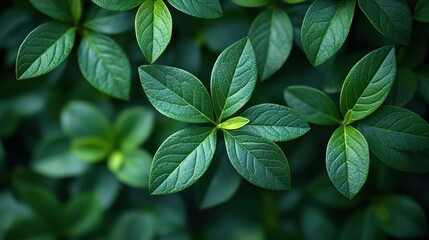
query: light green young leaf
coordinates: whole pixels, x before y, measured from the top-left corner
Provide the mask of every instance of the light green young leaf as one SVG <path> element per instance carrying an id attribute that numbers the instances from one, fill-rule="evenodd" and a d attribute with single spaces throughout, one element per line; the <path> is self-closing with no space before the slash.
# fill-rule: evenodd
<path id="1" fill-rule="evenodd" d="M 258 69 L 258 73 L 261 80 L 264 80 L 268 78 L 281 68 L 287 59 L 291 50 L 293 42 L 293 29 L 292 24 L 287 14 L 281 8 L 274 7 L 267 10 L 258 15 L 251 25 L 249 32 L 249 38 L 252 43 L 255 51 Z"/>
<path id="2" fill-rule="evenodd" d="M 254 134 L 238 130 L 239 131 L 224 131 L 225 142 L 229 159 L 236 170 L 247 180 L 253 184 L 260 187 L 272 190 L 283 190 L 290 189 L 291 184 L 290 171 L 289 165 L 285 156 L 281 149 L 274 143 L 266 139 Z"/>
<path id="3" fill-rule="evenodd" d="M 416 5 L 414 9 L 414 19 L 421 22 L 429 22 L 429 0 L 419 0 Z"/>
<path id="4" fill-rule="evenodd" d="M 93 32 L 85 31 L 78 51 L 78 61 L 81 72 L 87 81 L 94 87 L 102 92 L 117 98 L 125 100 L 129 100 L 130 89 L 131 73 L 130 64 L 127 57 L 119 45 L 112 39 L 104 35 Z"/>
<path id="5" fill-rule="evenodd" d="M 346 123 L 350 123 L 354 121 L 362 119 L 374 112 L 384 101 L 388 95 L 396 75 L 396 66 L 395 49 L 391 46 L 386 46 L 371 52 L 361 59 L 351 70 L 346 78 L 341 91 L 340 102 L 340 108 Z"/>
<path id="6" fill-rule="evenodd" d="M 92 2 L 101 7 L 108 10 L 115 11 L 126 11 L 132 9 L 136 7 L 145 1 L 146 0 L 125 0 L 127 1 L 121 0 L 92 0 Z"/>
<path id="7" fill-rule="evenodd" d="M 326 154 L 326 167 L 330 178 L 332 182 L 341 194 L 350 199 L 352 199 L 360 190 L 366 181 L 369 169 L 369 152 L 368 145 L 362 134 L 351 126 L 340 126 L 332 135 L 328 143 Z"/>
<path id="8" fill-rule="evenodd" d="M 284 95 L 287 104 L 295 110 L 307 121 L 311 123 L 322 125 L 332 125 L 340 123 L 340 118 L 337 107 L 333 101 L 324 93 L 317 89 L 309 87 L 303 86 L 290 86 L 285 90 Z"/>
<path id="9" fill-rule="evenodd" d="M 424 210 L 420 204 L 414 200 L 406 196 L 396 195 L 391 195 L 382 199 L 379 203 L 372 207 L 372 208 L 377 219 L 378 225 L 381 229 L 390 235 L 399 238 L 413 238 L 421 236 L 428 232 L 427 221 Z"/>
<path id="10" fill-rule="evenodd" d="M 100 33 L 109 34 L 117 34 L 125 32 L 133 29 L 133 20 L 134 16 L 129 12 L 116 12 L 108 11 L 104 9 L 95 7 L 89 9 L 87 17 L 83 25 L 87 29 L 89 29 Z"/>
<path id="11" fill-rule="evenodd" d="M 152 160 L 152 156 L 147 152 L 143 150 L 133 149 L 122 152 L 116 152 L 110 155 L 108 162 L 109 169 L 113 172 L 120 181 L 131 186 L 136 187 L 147 187 L 149 180 L 149 173 L 151 165 Z"/>
<path id="12" fill-rule="evenodd" d="M 180 191 L 190 186 L 194 183 L 204 174 L 211 162 L 216 148 L 216 128 L 202 128 L 190 128 L 182 130 L 168 137 L 159 148 L 154 157 L 150 172 L 149 183 L 149 189 L 152 194 L 167 194 Z"/>
<path id="13" fill-rule="evenodd" d="M 351 25 L 354 13 L 355 5 L 355 0 L 342 0 L 338 1 L 326 0 L 317 0 L 312 3 L 305 16 L 302 26 L 301 35 L 301 39 L 304 51 L 312 65 L 317 66 L 321 64 L 333 56 L 343 45 L 348 35 Z"/>
<path id="14" fill-rule="evenodd" d="M 224 50 L 218 58 L 213 69 L 211 79 L 211 92 L 214 108 L 218 122 L 232 115 L 240 109 L 250 99 L 257 80 L 257 69 L 255 53 L 251 44 L 248 38 L 244 38 Z"/>
<path id="15" fill-rule="evenodd" d="M 121 113 L 116 120 L 115 124 L 115 128 L 116 140 L 119 144 L 121 149 L 126 150 L 134 149 L 145 142 L 151 134 L 154 124 L 155 116 L 152 110 L 142 107 L 131 107 L 133 108 L 128 108 Z"/>
<path id="16" fill-rule="evenodd" d="M 168 0 L 169 3 L 178 10 L 189 15 L 196 17 L 209 19 L 214 18 L 218 18 L 222 16 L 222 9 L 219 0 Z"/>
<path id="17" fill-rule="evenodd" d="M 60 21 L 71 22 L 73 21 L 73 18 L 71 14 L 71 9 L 69 5 L 67 0 L 29 0 L 30 3 L 39 11 L 48 16 Z"/>
<path id="18" fill-rule="evenodd" d="M 96 136 L 102 138 L 107 138 L 111 135 L 110 130 L 110 124 L 108 120 L 104 114 L 100 110 L 94 106 L 82 101 L 72 101 L 66 105 L 61 114 L 61 124 L 63 131 L 71 137 L 75 138 L 91 136 Z"/>
<path id="19" fill-rule="evenodd" d="M 270 3 L 270 0 L 232 0 L 232 2 L 240 6 L 247 7 L 261 7 Z"/>
<path id="20" fill-rule="evenodd" d="M 228 119 L 228 120 L 217 125 L 218 130 L 219 129 L 230 130 L 234 130 L 239 129 L 246 125 L 248 122 L 249 124 L 249 119 L 242 117 L 233 117 L 235 118 Z"/>
<path id="21" fill-rule="evenodd" d="M 394 81 L 391 91 L 386 100 L 387 103 L 398 106 L 403 106 L 409 102 L 414 96 L 417 90 L 417 75 L 411 70 L 407 68 L 398 69 L 396 78 Z"/>
<path id="22" fill-rule="evenodd" d="M 142 86 L 149 100 L 156 109 L 165 116 L 181 121 L 193 123 L 198 123 L 213 122 L 213 112 L 210 97 L 204 85 L 193 75 L 181 69 L 166 66 L 154 65 L 148 65 L 139 67 L 139 72 Z"/>
<path id="23" fill-rule="evenodd" d="M 50 22 L 41 25 L 35 29 L 25 38 L 18 51 L 16 63 L 16 75 L 18 80 L 37 77 L 45 74 L 51 71 L 60 65 L 70 53 L 73 47 L 75 39 L 76 28 L 71 25 L 59 22 Z"/>
<path id="24" fill-rule="evenodd" d="M 394 1 L 386 0 L 358 0 L 359 6 L 374 27 L 381 33 L 385 36 L 398 43 L 404 45 L 408 44 L 411 36 L 412 24 L 412 17 L 410 8 L 405 0 L 398 0 Z"/>
<path id="25" fill-rule="evenodd" d="M 71 146 L 71 150 L 74 156 L 81 160 L 91 163 L 100 161 L 105 160 L 108 155 L 112 149 L 112 142 L 98 137 L 91 136 L 79 138 L 72 140 Z"/>
<path id="26" fill-rule="evenodd" d="M 71 10 L 71 15 L 75 24 L 78 24 L 82 16 L 83 8 L 83 0 L 68 0 L 69 5 Z M 63 0 L 59 0 L 61 1 Z"/>
<path id="27" fill-rule="evenodd" d="M 241 130 L 254 133 L 262 137 L 275 142 L 280 141 L 288 141 L 299 137 L 305 134 L 310 128 L 306 121 L 305 121 L 293 110 L 287 107 L 275 104 L 262 104 L 251 107 L 244 112 L 243 111 L 242 116 L 250 120 L 250 123 L 243 127 Z"/>
<path id="28" fill-rule="evenodd" d="M 169 10 L 162 0 L 146 0 L 140 7 L 136 15 L 135 22 L 135 29 L 138 45 L 139 43 L 140 48 L 148 62 L 152 64 L 157 60 L 164 51 L 170 41 L 172 33 L 172 19 Z"/>

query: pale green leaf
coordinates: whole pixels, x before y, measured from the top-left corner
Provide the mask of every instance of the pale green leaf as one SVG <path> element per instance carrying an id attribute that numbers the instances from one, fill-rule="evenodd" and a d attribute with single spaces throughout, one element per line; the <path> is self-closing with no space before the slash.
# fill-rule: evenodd
<path id="1" fill-rule="evenodd" d="M 105 160 L 108 155 L 112 149 L 112 143 L 108 140 L 102 139 L 98 137 L 88 136 L 90 137 L 83 137 L 72 140 L 71 145 L 71 151 L 75 157 L 81 160 L 92 163 L 100 161 Z"/>
<path id="2" fill-rule="evenodd" d="M 133 20 L 134 16 L 129 12 L 116 12 L 108 11 L 101 8 L 95 7 L 89 9 L 87 17 L 83 25 L 87 29 L 89 29 L 100 33 L 109 34 L 117 34 L 125 32 L 133 29 Z"/>
<path id="3" fill-rule="evenodd" d="M 169 3 L 178 10 L 189 15 L 196 17 L 209 19 L 214 18 L 218 18 L 222 16 L 222 9 L 219 0 L 168 0 Z"/>
<path id="4" fill-rule="evenodd" d="M 60 21 L 72 22 L 73 18 L 71 14 L 71 9 L 69 5 L 68 0 L 29 0 L 30 3 L 39 11 L 48 16 Z"/>
<path id="5" fill-rule="evenodd" d="M 427 0 L 419 0 L 416 5 L 414 9 L 414 19 L 421 22 L 429 22 L 429 1 Z"/>
<path id="6" fill-rule="evenodd" d="M 64 211 L 64 216 L 63 216 L 67 233 L 68 236 L 74 238 L 81 236 L 89 232 L 95 228 L 101 222 L 102 218 L 103 210 L 101 202 L 98 196 L 91 193 L 80 195 L 70 200 L 66 205 Z"/>
<path id="7" fill-rule="evenodd" d="M 121 0 L 92 0 L 92 2 L 105 9 L 113 11 L 126 11 L 132 9 L 136 7 L 145 1 L 146 0 L 125 0 L 127 1 Z"/>
<path id="8" fill-rule="evenodd" d="M 239 129 L 246 125 L 248 122 L 249 124 L 249 119 L 242 117 L 233 117 L 235 118 L 228 119 L 228 120 L 217 125 L 217 127 L 218 129 L 233 130 Z"/>

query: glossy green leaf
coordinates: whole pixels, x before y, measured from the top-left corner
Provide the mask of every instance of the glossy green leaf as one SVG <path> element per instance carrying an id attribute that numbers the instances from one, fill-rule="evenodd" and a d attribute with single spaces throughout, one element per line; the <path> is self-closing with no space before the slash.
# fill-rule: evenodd
<path id="1" fill-rule="evenodd" d="M 349 217 L 344 226 L 342 230 L 340 240 L 365 240 L 369 239 L 376 240 L 384 240 L 385 236 L 378 227 L 376 219 L 369 209 L 362 209 L 364 210 L 359 210 L 354 214 Z"/>
<path id="2" fill-rule="evenodd" d="M 67 230 L 67 235 L 70 237 L 78 237 L 82 235 L 86 234 L 95 228 L 101 222 L 102 218 L 103 210 L 101 202 L 97 195 L 93 194 L 83 194 L 74 198 L 66 204 L 64 211 L 64 216 L 65 226 Z"/>
<path id="3" fill-rule="evenodd" d="M 223 119 L 232 115 L 248 102 L 251 96 L 256 83 L 257 73 L 256 57 L 252 46 L 248 38 L 244 38 L 224 50 L 218 58 L 213 69 L 211 79 L 211 94 L 216 115 L 219 123 Z"/>
<path id="4" fill-rule="evenodd" d="M 45 74 L 51 71 L 60 65 L 70 53 L 73 47 L 76 33 L 76 28 L 67 24 L 59 22 L 50 22 L 41 25 L 32 31 L 24 40 L 19 49 L 16 61 L 16 75 L 19 80 L 37 77 Z"/>
<path id="5" fill-rule="evenodd" d="M 140 107 L 131 107 L 133 108 L 128 108 L 121 113 L 116 120 L 115 125 L 116 140 L 119 144 L 121 149 L 126 150 L 134 149 L 145 142 L 151 134 L 154 125 L 155 117 L 153 111 L 146 108 Z"/>
<path id="6" fill-rule="evenodd" d="M 266 5 L 270 3 L 270 0 L 232 0 L 232 2 L 240 6 L 247 7 L 260 7 Z"/>
<path id="7" fill-rule="evenodd" d="M 241 114 L 244 117 L 250 120 L 249 124 L 243 127 L 241 130 L 254 133 L 262 137 L 275 142 L 280 141 L 288 141 L 299 137 L 305 134 L 310 128 L 306 121 L 301 118 L 295 111 L 287 107 L 275 104 L 260 104 L 250 108 Z"/>
<path id="8" fill-rule="evenodd" d="M 396 75 L 396 68 L 395 49 L 390 46 L 383 47 L 371 52 L 361 59 L 351 70 L 346 78 L 341 91 L 340 102 L 340 108 L 342 113 L 345 118 L 345 122 L 348 123 L 365 118 L 377 109 L 384 101 L 388 95 Z"/>
<path id="9" fill-rule="evenodd" d="M 112 39 L 104 35 L 93 32 L 85 31 L 78 50 L 78 63 L 83 76 L 91 85 L 102 92 L 117 98 L 126 100 L 129 98 L 130 90 L 131 73 L 130 64 L 127 57 L 119 45 Z"/>
<path id="10" fill-rule="evenodd" d="M 111 230 L 110 239 L 121 239 L 125 236 L 130 239 L 137 240 L 145 240 L 154 239 L 155 237 L 157 227 L 156 224 L 156 220 L 153 214 L 144 212 L 139 210 L 133 211 L 127 211 L 122 214 L 116 221 Z"/>
<path id="11" fill-rule="evenodd" d="M 105 9 L 113 11 L 126 11 L 134 8 L 138 6 L 145 1 L 143 0 L 126 0 L 128 1 L 120 0 L 92 0 L 92 2 Z"/>
<path id="12" fill-rule="evenodd" d="M 136 15 L 135 24 L 135 30 L 138 44 L 145 57 L 149 63 L 154 63 L 164 51 L 170 41 L 172 33 L 172 19 L 169 10 L 162 0 L 146 0 L 140 7 Z"/>
<path id="13" fill-rule="evenodd" d="M 89 29 L 100 33 L 109 34 L 117 34 L 125 32 L 133 29 L 133 20 L 134 16 L 129 12 L 114 12 L 105 10 L 101 8 L 96 7 L 94 8 L 89 8 L 88 15 L 83 25 L 87 29 Z"/>
<path id="14" fill-rule="evenodd" d="M 311 123 L 322 125 L 332 125 L 340 123 L 340 118 L 337 107 L 333 101 L 324 93 L 317 89 L 309 87 L 303 86 L 290 86 L 285 90 L 284 95 L 287 104 L 295 110 L 307 121 Z"/>
<path id="15" fill-rule="evenodd" d="M 92 163 L 100 161 L 105 160 L 107 156 L 110 152 L 112 148 L 112 142 L 98 137 L 88 136 L 90 137 L 83 137 L 72 140 L 71 145 L 71 151 L 75 157 L 79 159 L 87 162 Z"/>
<path id="16" fill-rule="evenodd" d="M 222 17 L 222 9 L 219 0 L 168 0 L 169 3 L 178 10 L 192 16 L 196 17 L 209 19 Z"/>
<path id="17" fill-rule="evenodd" d="M 54 193 L 47 189 L 34 185 L 32 185 L 25 189 L 22 195 L 22 199 L 32 211 L 35 215 L 43 221 L 54 226 L 51 227 L 59 227 L 59 222 L 61 218 L 61 207 L 60 203 L 58 199 L 54 194 Z"/>
<path id="18" fill-rule="evenodd" d="M 429 22 L 429 1 L 427 0 L 419 0 L 416 5 L 414 9 L 414 19 L 421 22 Z"/>
<path id="19" fill-rule="evenodd" d="M 333 56 L 343 45 L 348 35 L 351 25 L 354 13 L 355 5 L 355 0 L 343 0 L 339 1 L 323 0 L 315 0 L 306 13 L 302 26 L 301 33 L 301 39 L 304 50 L 309 60 L 314 66 L 318 66 Z"/>
<path id="20" fill-rule="evenodd" d="M 283 190 L 290 189 L 291 185 L 290 171 L 288 162 L 283 152 L 276 144 L 257 135 L 242 131 L 224 131 L 225 142 L 229 159 L 236 170 L 247 180 L 253 184 L 260 187 L 272 190 Z"/>
<path id="21" fill-rule="evenodd" d="M 75 101 L 68 103 L 61 113 L 61 124 L 63 131 L 71 137 L 75 138 L 91 136 L 97 136 L 101 138 L 108 138 L 110 134 L 110 124 L 108 120 L 104 114 L 98 109 L 94 106 L 82 101 Z"/>
<path id="22" fill-rule="evenodd" d="M 143 150 L 136 149 L 123 152 L 116 152 L 112 154 L 109 158 L 108 165 L 110 169 L 116 176 L 120 181 L 131 186 L 136 187 L 147 187 L 149 180 L 149 173 L 151 165 L 152 160 L 152 156 L 147 152 Z"/>
<path id="23" fill-rule="evenodd" d="M 216 129 L 210 128 L 202 128 L 190 128 L 182 130 L 168 137 L 159 148 L 154 157 L 150 172 L 149 185 L 150 192 L 153 194 L 165 194 L 177 192 L 188 187 L 197 181 L 204 173 L 210 164 L 214 154 L 216 146 Z"/>
<path id="24" fill-rule="evenodd" d="M 391 195 L 384 198 L 377 204 L 373 208 L 380 228 L 390 235 L 400 238 L 412 238 L 422 236 L 428 232 L 427 221 L 424 210 L 420 204 L 414 200 L 406 196 L 396 195 Z"/>
<path id="25" fill-rule="evenodd" d="M 219 129 L 230 130 L 234 130 L 239 129 L 246 125 L 248 122 L 249 124 L 249 119 L 242 117 L 233 117 L 235 118 L 228 119 L 228 120 L 217 125 L 218 130 Z"/>
<path id="26" fill-rule="evenodd" d="M 71 10 L 71 15 L 73 19 L 74 23 L 78 24 L 82 16 L 83 10 L 83 0 L 68 0 L 69 5 Z"/>
<path id="27" fill-rule="evenodd" d="M 70 151 L 70 142 L 67 138 L 62 136 L 51 138 L 41 141 L 36 147 L 34 151 L 33 159 L 31 163 L 31 168 L 36 172 L 45 176 L 52 178 L 63 178 L 76 176 L 80 174 L 85 171 L 88 167 L 88 165 L 76 158 Z"/>
<path id="28" fill-rule="evenodd" d="M 391 90 L 386 102 L 397 106 L 403 106 L 409 102 L 414 96 L 417 90 L 417 75 L 411 70 L 407 68 L 400 68 L 398 70 L 396 78 L 394 82 Z"/>
<path id="29" fill-rule="evenodd" d="M 326 154 L 326 166 L 330 179 L 340 193 L 351 200 L 360 190 L 363 186 L 367 178 L 369 169 L 369 154 L 368 143 L 360 132 L 350 126 L 340 126 L 332 135 L 328 143 Z"/>
<path id="30" fill-rule="evenodd" d="M 213 112 L 210 97 L 204 85 L 193 75 L 181 69 L 166 66 L 152 65 L 148 65 L 139 67 L 141 83 L 145 92 L 153 106 L 161 113 L 168 117 L 181 121 L 195 123 L 213 122 Z"/>
<path id="31" fill-rule="evenodd" d="M 71 14 L 71 9 L 69 5 L 67 0 L 29 0 L 30 3 L 39 11 L 43 13 L 48 16 L 61 21 L 72 22 L 73 18 Z"/>
<path id="32" fill-rule="evenodd" d="M 411 35 L 412 23 L 412 17 L 410 8 L 405 0 L 389 1 L 391 0 L 358 0 L 359 6 L 374 27 L 381 33 L 385 36 L 396 42 L 404 45 L 408 44 Z"/>

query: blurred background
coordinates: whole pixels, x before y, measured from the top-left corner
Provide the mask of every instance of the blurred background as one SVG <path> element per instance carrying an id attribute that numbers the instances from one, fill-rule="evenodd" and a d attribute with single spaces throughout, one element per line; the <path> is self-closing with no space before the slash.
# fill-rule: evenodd
<path id="1" fill-rule="evenodd" d="M 153 115 L 154 121 L 147 123 L 148 138 L 139 148 L 153 155 L 162 142 L 171 134 L 183 128 L 187 125 L 162 116 L 150 105 L 140 85 L 137 68 L 147 63 L 136 42 L 133 23 L 136 9 L 122 13 L 125 20 L 117 27 L 129 30 L 124 33 L 110 36 L 120 44 L 131 62 L 132 82 L 130 101 L 117 100 L 101 93 L 89 85 L 81 75 L 77 62 L 76 46 L 66 61 L 49 74 L 33 79 L 17 81 L 15 75 L 15 62 L 19 46 L 30 31 L 50 19 L 34 9 L 27 0 L 8 0 L 0 2 L 0 228 L 0 239 L 202 239 L 307 239 L 311 240 L 352 239 L 395 239 L 400 238 L 429 239 L 426 222 L 429 211 L 429 175 L 403 173 L 389 167 L 372 155 L 368 180 L 359 194 L 351 201 L 339 194 L 327 176 L 325 164 L 325 151 L 328 140 L 335 127 L 315 126 L 304 136 L 296 140 L 279 144 L 288 158 L 292 176 L 292 190 L 278 192 L 261 189 L 240 178 L 224 157 L 226 153 L 220 140 L 220 147 L 208 172 L 193 186 L 180 193 L 166 196 L 150 196 L 147 187 L 130 185 L 110 169 L 106 161 L 90 163 L 79 160 L 70 151 L 71 139 L 61 126 L 61 117 L 69 104 L 78 102 L 91 105 L 111 122 L 130 108 L 141 107 L 145 114 Z M 252 99 L 243 109 L 258 103 L 276 103 L 284 105 L 283 90 L 289 85 L 303 85 L 315 87 L 329 94 L 337 103 L 342 83 L 349 69 L 366 53 L 390 42 L 377 32 L 357 8 L 348 40 L 335 58 L 316 69 L 310 65 L 300 46 L 300 29 L 304 15 L 311 1 L 297 4 L 277 3 L 289 15 L 294 27 L 294 45 L 286 64 L 268 80 L 257 83 Z M 179 12 L 169 5 L 173 20 L 173 36 L 168 48 L 156 63 L 182 68 L 194 74 L 208 87 L 212 67 L 219 53 L 232 43 L 246 36 L 252 21 L 264 8 L 244 8 L 228 0 L 221 1 L 224 14 L 222 18 L 210 20 L 198 19 Z M 405 106 L 427 119 L 429 78 L 427 50 L 428 24 L 414 24 L 411 46 L 399 48 L 398 61 L 401 66 L 411 69 L 422 82 L 412 100 Z M 84 17 L 89 10 L 98 7 L 89 1 L 85 1 Z M 379 223 L 384 218 L 395 220 L 384 225 Z M 140 171 L 147 177 L 149 168 Z M 411 7 L 416 2 L 409 1 Z"/>

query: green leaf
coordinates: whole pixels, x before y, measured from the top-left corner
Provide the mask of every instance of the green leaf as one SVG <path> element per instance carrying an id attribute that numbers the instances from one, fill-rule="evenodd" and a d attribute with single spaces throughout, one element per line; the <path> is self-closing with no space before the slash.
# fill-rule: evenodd
<path id="1" fill-rule="evenodd" d="M 61 124 L 63 131 L 71 137 L 75 138 L 91 136 L 96 136 L 102 138 L 107 138 L 111 135 L 110 130 L 110 124 L 108 120 L 104 114 L 98 109 L 94 106 L 82 101 L 75 101 L 68 103 L 61 113 Z"/>
<path id="2" fill-rule="evenodd" d="M 323 0 L 315 0 L 306 13 L 302 26 L 301 37 L 303 48 L 308 58 L 312 65 L 317 66 L 321 64 L 333 56 L 343 45 L 348 35 L 351 25 L 354 13 L 355 5 L 355 0 L 343 0 L 339 1 Z"/>
<path id="3" fill-rule="evenodd" d="M 412 17 L 410 8 L 405 0 L 389 1 L 391 0 L 358 0 L 359 6 L 374 27 L 381 33 L 385 36 L 396 42 L 404 45 L 408 44 L 411 35 L 412 25 Z"/>
<path id="4" fill-rule="evenodd" d="M 159 112 L 168 117 L 181 121 L 195 123 L 213 122 L 213 112 L 209 95 L 203 84 L 193 75 L 181 69 L 166 66 L 152 65 L 147 66 L 140 66 L 139 71 L 142 86 L 151 103 Z"/>
<path id="5" fill-rule="evenodd" d="M 377 219 L 379 227 L 388 234 L 400 238 L 413 238 L 423 236 L 427 231 L 427 222 L 424 210 L 416 201 L 406 196 L 396 195 L 391 195 L 384 198 L 377 204 L 373 206 L 373 210 Z"/>
<path id="6" fill-rule="evenodd" d="M 396 78 L 393 84 L 392 89 L 386 101 L 391 104 L 398 106 L 403 106 L 409 102 L 414 96 L 417 90 L 417 76 L 414 72 L 407 68 L 400 68 L 398 70 Z"/>
<path id="7" fill-rule="evenodd" d="M 283 0 L 283 2 L 290 4 L 296 4 L 305 2 L 308 0 Z"/>
<path id="8" fill-rule="evenodd" d="M 259 76 L 261 80 L 267 79 L 280 69 L 287 59 L 291 50 L 293 42 L 293 29 L 292 24 L 287 14 L 281 8 L 273 7 L 263 12 L 256 17 L 251 26 L 249 32 L 249 38 L 252 43 L 255 51 Z"/>
<path id="9" fill-rule="evenodd" d="M 138 6 L 145 1 L 143 0 L 126 0 L 128 1 L 120 0 L 92 0 L 92 2 L 105 9 L 113 11 L 126 11 L 134 8 Z"/>
<path id="10" fill-rule="evenodd" d="M 83 9 L 83 5 L 82 1 L 84 0 L 68 0 L 69 6 L 70 4 L 71 14 L 75 24 L 78 24 L 82 16 Z"/>
<path id="11" fill-rule="evenodd" d="M 101 8 L 96 7 L 89 9 L 88 16 L 85 21 L 83 25 L 86 29 L 89 29 L 100 33 L 109 34 L 117 34 L 125 32 L 133 29 L 133 15 L 129 12 L 114 12 L 105 10 Z"/>
<path id="12" fill-rule="evenodd" d="M 68 236 L 73 238 L 81 236 L 91 231 L 101 222 L 102 218 L 103 210 L 101 202 L 97 195 L 91 193 L 87 194 L 83 194 L 76 197 L 69 201 L 65 207 L 64 212 L 64 218 L 65 224 L 67 231 Z"/>
<path id="13" fill-rule="evenodd" d="M 0 170 L 4 167 L 5 163 L 6 156 L 4 148 L 2 143 L 0 140 Z"/>
<path id="14" fill-rule="evenodd" d="M 131 75 L 130 64 L 126 55 L 118 44 L 112 39 L 104 35 L 93 32 L 85 31 L 78 50 L 78 61 L 81 72 L 87 81 L 94 87 L 102 92 L 117 98 L 125 100 L 128 100 L 129 96 Z"/>
<path id="15" fill-rule="evenodd" d="M 225 143 L 227 148 L 227 152 L 230 160 L 235 169 L 247 180 L 253 184 L 260 187 L 272 190 L 283 190 L 290 189 L 291 183 L 289 166 L 286 157 L 280 148 L 274 143 L 257 135 L 242 131 L 224 131 Z"/>
<path id="16" fill-rule="evenodd" d="M 429 22 L 429 1 L 427 0 L 419 0 L 416 5 L 414 9 L 414 19 L 421 22 Z"/>
<path id="17" fill-rule="evenodd" d="M 332 125 L 340 123 L 340 118 L 337 107 L 333 101 L 324 93 L 317 89 L 309 87 L 303 86 L 291 86 L 286 89 L 284 93 L 284 97 L 288 105 L 298 112 L 305 120 L 311 123 L 322 125 Z"/>
<path id="18" fill-rule="evenodd" d="M 73 18 L 70 11 L 71 9 L 69 5 L 67 0 L 29 0 L 30 3 L 39 11 L 48 16 L 60 21 L 72 22 Z"/>
<path id="19" fill-rule="evenodd" d="M 336 226 L 328 216 L 322 210 L 310 205 L 309 207 L 304 208 L 301 212 L 301 220 L 302 232 L 305 237 L 304 239 L 309 240 L 327 240 L 338 239 L 338 230 Z"/>
<path id="20" fill-rule="evenodd" d="M 239 129 L 246 125 L 248 122 L 249 124 L 249 119 L 242 117 L 233 117 L 235 118 L 228 119 L 228 120 L 217 125 L 218 130 L 219 129 L 230 130 L 234 130 Z"/>
<path id="21" fill-rule="evenodd" d="M 270 0 L 232 0 L 232 2 L 240 6 L 247 7 L 261 7 L 270 3 Z"/>
<path id="22" fill-rule="evenodd" d="M 92 163 L 104 160 L 110 152 L 112 148 L 112 142 L 98 137 L 88 136 L 90 137 L 84 137 L 78 138 L 73 140 L 71 144 L 71 150 L 74 156 L 81 160 Z"/>
<path id="23" fill-rule="evenodd" d="M 354 214 L 349 217 L 344 226 L 342 230 L 340 240 L 365 240 L 369 239 L 376 240 L 384 240 L 385 236 L 377 226 L 377 222 L 375 216 L 371 213 L 370 209 L 362 209 L 364 210 L 359 210 Z"/>
<path id="24" fill-rule="evenodd" d="M 88 168 L 88 165 L 78 159 L 71 153 L 70 148 L 70 140 L 63 136 L 58 136 L 41 141 L 36 147 L 34 151 L 33 159 L 31 163 L 31 168 L 36 172 L 45 176 L 52 178 L 65 178 L 69 177 L 78 176 Z"/>
<path id="25" fill-rule="evenodd" d="M 351 70 L 346 78 L 341 91 L 340 102 L 340 108 L 343 115 L 349 120 L 346 123 L 362 119 L 374 112 L 384 101 L 388 95 L 396 75 L 396 68 L 395 49 L 390 46 L 383 47 L 371 52 L 361 59 Z"/>
<path id="26" fill-rule="evenodd" d="M 383 144 L 395 149 L 405 151 L 421 151 L 429 148 L 429 125 L 426 121 L 416 114 L 408 110 L 399 107 L 389 106 L 383 106 L 367 118 L 359 122 L 358 126 L 360 131 L 369 138 L 375 138 L 381 141 Z"/>
<path id="27" fill-rule="evenodd" d="M 116 176 L 120 181 L 131 186 L 136 187 L 147 187 L 149 180 L 149 173 L 151 165 L 152 160 L 152 156 L 148 152 L 137 149 L 121 152 L 116 152 L 112 154 L 109 158 L 108 165 L 110 169 Z"/>
<path id="28" fill-rule="evenodd" d="M 280 141 L 288 141 L 299 137 L 305 134 L 310 128 L 306 121 L 305 121 L 293 110 L 287 107 L 275 104 L 259 104 L 248 109 L 240 115 L 250 120 L 250 123 L 243 127 L 241 130 L 254 133 L 262 137 L 275 142 Z"/>
<path id="29" fill-rule="evenodd" d="M 59 201 L 52 191 L 35 185 L 32 185 L 25 189 L 22 196 L 22 199 L 38 218 L 47 223 L 51 225 L 54 229 L 60 225 L 59 222 L 61 218 L 60 214 L 62 209 Z"/>
<path id="30" fill-rule="evenodd" d="M 256 58 L 251 44 L 248 38 L 244 38 L 224 50 L 218 58 L 213 69 L 211 79 L 211 92 L 214 108 L 218 122 L 232 115 L 245 105 L 250 98 L 256 84 L 257 74 Z"/>
<path id="31" fill-rule="evenodd" d="M 209 19 L 222 17 L 222 9 L 219 0 L 168 0 L 169 3 L 178 10 L 189 15 L 196 17 Z"/>
<path id="32" fill-rule="evenodd" d="M 52 231 L 49 227 L 50 226 L 39 219 L 35 217 L 28 217 L 26 218 L 18 219 L 8 230 L 5 234 L 4 239 L 9 240 L 29 240 L 27 239 L 36 240 L 56 240 L 58 237 Z M 25 229 L 25 231 L 22 230 Z"/>
<path id="33" fill-rule="evenodd" d="M 119 144 L 122 150 L 130 150 L 136 148 L 147 140 L 151 133 L 154 125 L 155 117 L 153 111 L 146 108 L 140 107 L 131 107 L 133 108 L 128 108 L 121 113 L 116 120 L 115 125 L 116 140 Z"/>
<path id="34" fill-rule="evenodd" d="M 330 178 L 332 182 L 341 194 L 350 199 L 352 199 L 360 190 L 366 181 L 369 169 L 369 153 L 368 144 L 362 134 L 351 126 L 340 126 L 332 135 L 328 143 L 326 154 L 326 167 Z"/>
<path id="35" fill-rule="evenodd" d="M 156 220 L 152 213 L 146 213 L 140 210 L 135 210 L 133 211 L 127 211 L 121 214 L 121 216 L 116 220 L 111 232 L 109 239 L 123 239 L 125 235 L 128 239 L 138 240 L 142 240 L 155 239 L 156 229 L 157 229 Z"/>
<path id="36" fill-rule="evenodd" d="M 0 231 L 3 233 L 10 229 L 14 225 L 16 225 L 16 222 L 22 219 L 26 218 L 31 215 L 30 209 L 23 203 L 17 200 L 11 192 L 7 190 L 3 190 L 0 193 Z"/>
<path id="37" fill-rule="evenodd" d="M 138 45 L 139 43 L 140 48 L 148 62 L 152 64 L 157 60 L 164 51 L 170 41 L 172 33 L 172 19 L 169 10 L 162 0 L 146 0 L 140 7 L 136 15 L 135 24 L 135 29 Z"/>
<path id="38" fill-rule="evenodd" d="M 159 148 L 154 157 L 150 172 L 149 185 L 150 192 L 153 194 L 166 194 L 180 191 L 190 186 L 198 180 L 204 173 L 210 164 L 214 154 L 216 146 L 216 129 L 210 128 L 201 128 L 190 128 L 182 130 L 168 137 Z"/>
<path id="39" fill-rule="evenodd" d="M 76 28 L 67 24 L 59 22 L 50 22 L 41 25 L 35 29 L 25 38 L 18 51 L 16 63 L 16 75 L 19 80 L 37 77 L 50 72 L 61 64 L 67 57 L 70 53 L 73 47 L 76 33 Z"/>

